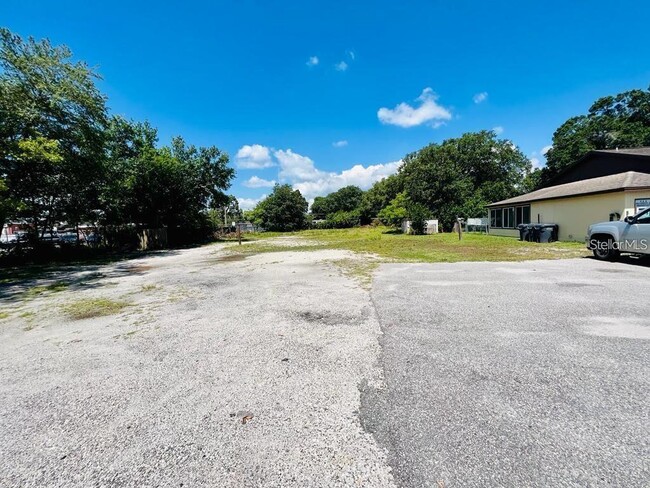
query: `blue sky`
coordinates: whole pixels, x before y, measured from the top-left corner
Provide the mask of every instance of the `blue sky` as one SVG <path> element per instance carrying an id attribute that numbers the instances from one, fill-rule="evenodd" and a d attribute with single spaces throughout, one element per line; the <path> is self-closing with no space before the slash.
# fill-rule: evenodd
<path id="1" fill-rule="evenodd" d="M 400 157 L 425 145 L 476 130 L 496 128 L 538 164 L 543 164 L 542 149 L 550 144 L 553 132 L 568 117 L 585 112 L 597 97 L 650 86 L 650 52 L 647 37 L 650 2 L 605 0 L 523 1 L 330 1 L 326 2 L 241 0 L 228 2 L 111 1 L 107 2 L 22 0 L 0 4 L 0 23 L 23 36 L 49 37 L 55 44 L 67 44 L 78 57 L 97 67 L 104 79 L 100 85 L 113 112 L 157 125 L 163 144 L 178 133 L 196 145 L 216 145 L 229 153 L 238 174 L 231 191 L 246 207 L 268 192 L 270 181 L 289 181 L 311 198 L 350 183 L 366 186 L 395 170 Z"/>

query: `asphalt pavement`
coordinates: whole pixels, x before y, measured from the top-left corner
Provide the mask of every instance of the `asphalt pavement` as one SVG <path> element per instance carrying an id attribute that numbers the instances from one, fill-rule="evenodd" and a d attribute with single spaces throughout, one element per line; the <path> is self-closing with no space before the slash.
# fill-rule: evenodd
<path id="1" fill-rule="evenodd" d="M 603 263 L 590 259 L 512 263 L 394 264 L 380 266 L 374 281 L 372 296 L 383 332 L 381 357 L 385 386 L 379 389 L 366 387 L 362 395 L 362 423 L 388 451 L 397 485 L 409 487 L 544 487 L 595 486 L 650 487 L 650 302 L 647 288 L 650 281 L 650 268 L 628 263 Z"/>

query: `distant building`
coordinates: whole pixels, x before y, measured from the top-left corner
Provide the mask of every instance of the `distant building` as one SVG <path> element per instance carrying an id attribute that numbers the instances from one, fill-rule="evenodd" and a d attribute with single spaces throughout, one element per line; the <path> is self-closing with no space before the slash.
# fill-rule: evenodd
<path id="1" fill-rule="evenodd" d="M 550 186 L 522 195 L 488 205 L 490 222 L 490 233 L 497 235 L 518 236 L 517 225 L 524 223 L 554 223 L 559 225 L 559 239 L 566 241 L 583 241 L 589 225 L 596 222 L 622 219 L 650 206 L 650 147 L 620 150 L 592 151 L 565 170 L 550 182 Z"/>
<path id="2" fill-rule="evenodd" d="M 436 219 L 425 220 L 425 234 L 434 234 L 439 232 L 438 220 Z M 403 220 L 401 228 L 402 232 L 406 234 L 410 233 L 411 227 L 411 220 Z"/>
<path id="3" fill-rule="evenodd" d="M 256 228 L 255 228 L 254 224 L 248 221 L 244 222 L 239 222 L 237 223 L 235 228 L 239 227 L 239 228 L 242 233 L 249 233 L 256 232 Z"/>
<path id="4" fill-rule="evenodd" d="M 27 232 L 31 226 L 25 221 L 11 221 L 4 224 L 1 231 L 0 235 L 5 239 L 9 236 L 14 234 Z"/>

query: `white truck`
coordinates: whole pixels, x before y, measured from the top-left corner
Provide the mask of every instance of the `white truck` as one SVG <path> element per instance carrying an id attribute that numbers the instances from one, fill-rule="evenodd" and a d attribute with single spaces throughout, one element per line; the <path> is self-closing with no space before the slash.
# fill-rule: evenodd
<path id="1" fill-rule="evenodd" d="M 621 253 L 641 254 L 650 255 L 650 208 L 642 210 L 633 216 L 628 216 L 623 220 L 597 223 L 588 227 L 587 248 L 592 250 L 596 259 L 613 261 L 617 259 Z"/>

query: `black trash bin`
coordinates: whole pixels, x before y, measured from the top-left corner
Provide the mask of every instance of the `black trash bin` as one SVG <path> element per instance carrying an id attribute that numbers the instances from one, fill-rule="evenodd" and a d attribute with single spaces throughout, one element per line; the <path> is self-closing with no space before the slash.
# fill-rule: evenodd
<path id="1" fill-rule="evenodd" d="M 519 223 L 518 228 L 520 235 L 520 241 L 530 241 L 530 239 L 532 235 L 532 229 L 531 225 L 527 224 L 520 224 Z"/>
<path id="2" fill-rule="evenodd" d="M 531 224 L 529 227 L 530 229 L 528 237 L 528 241 L 533 242 L 540 242 L 540 237 L 542 224 Z"/>
<path id="3" fill-rule="evenodd" d="M 536 228 L 536 241 L 542 243 L 549 243 L 554 242 L 558 240 L 558 234 L 559 226 L 556 224 L 539 224 L 535 226 Z"/>

